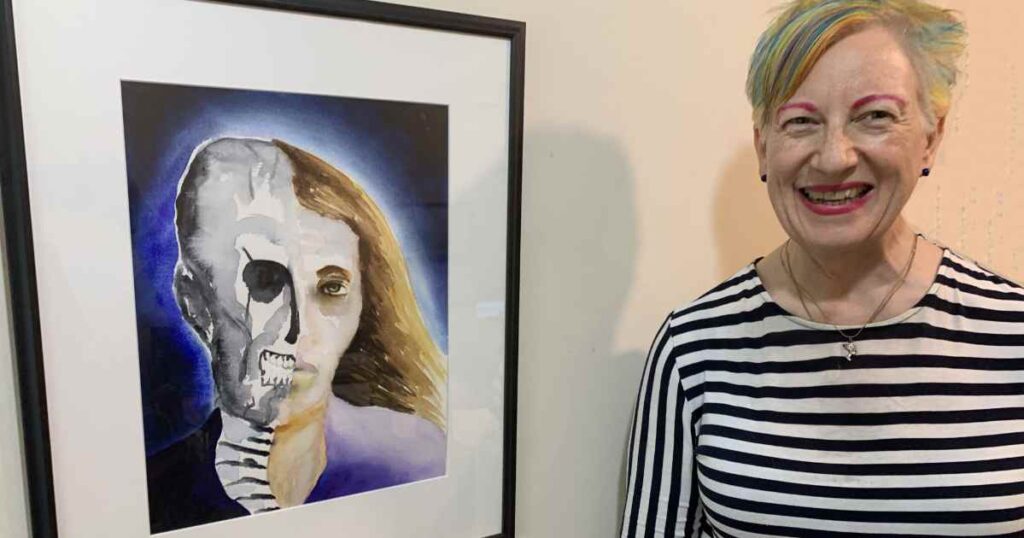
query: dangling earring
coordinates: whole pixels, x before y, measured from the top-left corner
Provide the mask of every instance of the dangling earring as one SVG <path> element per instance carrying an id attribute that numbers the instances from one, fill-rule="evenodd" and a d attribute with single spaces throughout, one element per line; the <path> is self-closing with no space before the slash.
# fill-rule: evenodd
<path id="1" fill-rule="evenodd" d="M 923 168 L 921 172 L 921 176 L 926 177 L 928 177 L 930 174 L 930 168 Z"/>
<path id="2" fill-rule="evenodd" d="M 767 183 L 767 174 L 762 174 L 761 176 L 760 174 L 760 179 L 763 183 Z"/>

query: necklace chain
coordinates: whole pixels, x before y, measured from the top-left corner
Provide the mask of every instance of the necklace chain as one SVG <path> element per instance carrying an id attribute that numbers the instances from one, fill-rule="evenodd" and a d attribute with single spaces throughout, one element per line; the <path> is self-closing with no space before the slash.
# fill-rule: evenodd
<path id="1" fill-rule="evenodd" d="M 854 341 L 865 329 L 871 323 L 875 320 L 905 282 L 915 259 L 918 241 L 918 237 L 915 233 L 909 258 L 899 277 L 865 323 L 853 334 L 848 334 L 832 321 L 812 295 L 800 285 L 793 272 L 791 266 L 789 251 L 789 245 L 791 241 L 787 239 L 783 249 L 781 260 L 784 269 L 797 291 L 797 295 L 802 307 L 809 318 L 813 318 L 803 296 L 809 298 L 820 316 L 848 341 L 842 345 L 848 361 L 858 353 Z"/>

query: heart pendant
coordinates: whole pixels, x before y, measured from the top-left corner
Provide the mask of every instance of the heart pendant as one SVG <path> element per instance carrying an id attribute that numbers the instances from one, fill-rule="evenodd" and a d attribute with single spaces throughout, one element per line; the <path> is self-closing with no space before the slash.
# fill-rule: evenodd
<path id="1" fill-rule="evenodd" d="M 852 341 L 850 341 L 842 344 L 846 355 L 847 361 L 852 360 L 853 357 L 857 355 L 857 349 L 855 343 Z"/>

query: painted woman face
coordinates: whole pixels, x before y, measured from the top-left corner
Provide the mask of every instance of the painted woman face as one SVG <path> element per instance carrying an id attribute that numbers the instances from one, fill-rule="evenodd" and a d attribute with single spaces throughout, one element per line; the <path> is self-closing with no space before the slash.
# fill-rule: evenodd
<path id="1" fill-rule="evenodd" d="M 768 192 L 774 209 L 788 235 L 807 247 L 842 248 L 881 237 L 890 228 L 910 198 L 922 169 L 931 166 L 942 132 L 942 124 L 930 125 L 919 98 L 919 86 L 915 70 L 899 42 L 885 28 L 872 27 L 848 36 L 829 48 L 820 58 L 791 99 L 782 104 L 766 126 L 754 133 L 762 172 L 769 176 Z"/>
<path id="2" fill-rule="evenodd" d="M 199 331 L 209 347 L 220 409 L 262 425 L 287 422 L 291 417 L 324 401 L 331 395 L 331 383 L 339 360 L 357 332 L 362 306 L 359 239 L 346 223 L 322 216 L 299 205 L 291 181 L 294 172 L 288 159 L 272 144 L 258 141 L 225 139 L 211 144 L 194 158 L 190 174 L 196 174 L 184 183 L 179 198 L 187 195 L 194 210 L 194 230 L 178 229 L 184 266 L 197 265 L 208 278 L 207 293 L 188 295 L 180 281 L 175 290 L 187 298 L 184 310 L 195 311 L 204 306 L 209 312 L 209 331 Z M 188 301 L 206 303 L 188 306 Z M 208 297 L 204 302 L 191 297 Z"/>

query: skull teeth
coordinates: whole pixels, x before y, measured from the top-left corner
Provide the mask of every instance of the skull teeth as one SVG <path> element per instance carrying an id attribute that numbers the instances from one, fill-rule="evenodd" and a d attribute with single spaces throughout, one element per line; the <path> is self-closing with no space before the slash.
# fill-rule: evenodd
<path id="1" fill-rule="evenodd" d="M 295 359 L 293 355 L 280 354 L 267 350 L 263 350 L 260 354 L 259 362 L 262 386 L 287 387 L 291 382 L 295 366 Z"/>

